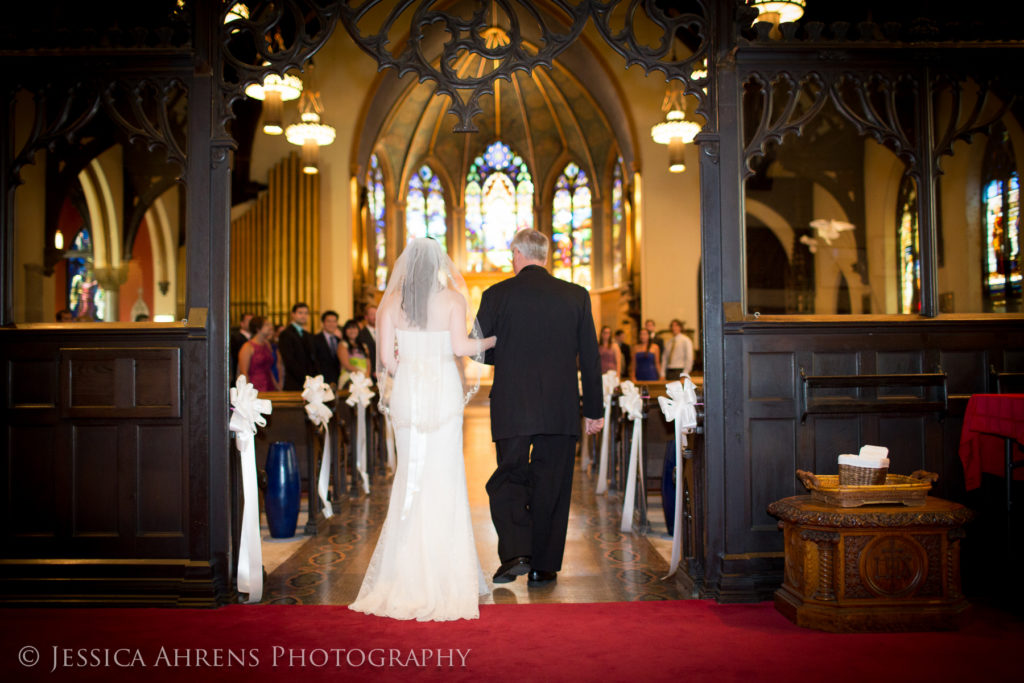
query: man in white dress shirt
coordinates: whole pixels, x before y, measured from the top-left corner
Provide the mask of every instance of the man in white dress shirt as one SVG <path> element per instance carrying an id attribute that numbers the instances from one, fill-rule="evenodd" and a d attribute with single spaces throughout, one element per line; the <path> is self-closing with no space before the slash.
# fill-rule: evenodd
<path id="1" fill-rule="evenodd" d="M 666 346 L 666 350 L 662 356 L 662 374 L 666 381 L 677 380 L 685 374 L 689 375 L 693 365 L 694 359 L 693 345 L 689 337 L 683 333 L 683 322 L 677 319 L 673 319 L 670 324 L 671 331 L 673 335 Z"/>

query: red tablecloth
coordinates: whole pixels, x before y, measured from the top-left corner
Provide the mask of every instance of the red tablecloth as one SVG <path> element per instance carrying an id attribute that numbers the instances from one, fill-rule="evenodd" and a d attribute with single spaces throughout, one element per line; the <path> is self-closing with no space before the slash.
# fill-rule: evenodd
<path id="1" fill-rule="evenodd" d="M 971 396 L 965 415 L 959 446 L 959 455 L 964 468 L 966 489 L 970 490 L 980 486 L 982 473 L 1005 476 L 1005 437 L 1013 438 L 1016 442 L 1014 446 L 1014 460 L 1024 460 L 1024 394 L 977 394 Z M 1024 468 L 1020 468 L 1014 472 L 1014 479 L 1024 479 Z"/>

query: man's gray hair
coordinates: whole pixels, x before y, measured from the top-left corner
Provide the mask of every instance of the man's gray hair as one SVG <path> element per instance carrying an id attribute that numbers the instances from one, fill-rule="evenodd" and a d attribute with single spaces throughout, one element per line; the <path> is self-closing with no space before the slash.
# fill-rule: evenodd
<path id="1" fill-rule="evenodd" d="M 535 261 L 546 262 L 549 246 L 549 238 L 543 233 L 533 229 L 523 229 L 516 233 L 511 243 L 511 248 L 516 249 L 528 260 Z"/>

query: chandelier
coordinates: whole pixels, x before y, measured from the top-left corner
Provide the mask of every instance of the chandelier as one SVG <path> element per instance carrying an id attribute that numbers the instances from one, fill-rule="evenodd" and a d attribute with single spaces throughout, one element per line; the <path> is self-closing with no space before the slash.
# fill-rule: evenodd
<path id="1" fill-rule="evenodd" d="M 669 83 L 661 110 L 666 112 L 665 120 L 652 127 L 651 132 L 652 139 L 655 143 L 668 145 L 670 172 L 677 173 L 685 171 L 685 164 L 684 160 L 685 144 L 692 143 L 694 139 L 701 129 L 701 125 L 693 121 L 685 120 L 685 107 L 681 85 L 677 81 L 673 81 Z"/>
<path id="2" fill-rule="evenodd" d="M 249 85 L 245 90 L 245 94 L 250 97 L 264 102 L 264 124 L 263 129 L 265 133 L 272 135 L 282 135 L 283 102 L 298 99 L 303 91 L 303 85 L 301 79 L 292 74 L 285 74 L 281 76 L 271 73 L 264 78 L 263 82 Z M 269 62 L 263 65 L 268 66 Z"/>
<path id="3" fill-rule="evenodd" d="M 320 122 L 323 109 L 319 92 L 312 84 L 312 61 L 309 66 L 308 86 L 302 93 L 299 103 L 300 123 L 289 125 L 284 133 L 289 143 L 302 147 L 302 155 L 301 159 L 303 172 L 307 174 L 318 174 L 319 147 L 332 144 L 336 136 L 335 128 Z"/>
<path id="4" fill-rule="evenodd" d="M 759 15 L 757 21 L 772 23 L 772 30 L 769 36 L 776 39 L 781 37 L 778 26 L 782 23 L 788 23 L 797 21 L 803 16 L 806 6 L 806 0 L 750 0 L 750 6 L 758 10 Z"/>

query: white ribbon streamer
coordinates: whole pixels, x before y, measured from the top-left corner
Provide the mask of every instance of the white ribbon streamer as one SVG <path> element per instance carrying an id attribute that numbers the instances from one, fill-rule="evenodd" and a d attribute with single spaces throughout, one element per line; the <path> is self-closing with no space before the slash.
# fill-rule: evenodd
<path id="1" fill-rule="evenodd" d="M 325 519 L 330 519 L 333 515 L 333 509 L 328 497 L 328 488 L 330 479 L 331 455 L 331 432 L 329 424 L 333 414 L 331 409 L 324 403 L 335 399 L 334 391 L 323 379 L 322 374 L 314 377 L 306 376 L 302 396 L 307 403 L 305 407 L 308 418 L 316 427 L 324 432 L 324 448 L 322 456 L 317 489 L 323 505 L 323 512 Z"/>
<path id="2" fill-rule="evenodd" d="M 674 423 L 675 443 L 676 447 L 675 458 L 675 469 L 676 473 L 673 536 L 672 554 L 668 573 L 663 579 L 670 578 L 677 571 L 681 558 L 682 524 L 682 483 L 683 471 L 681 454 L 687 443 L 684 434 L 692 433 L 697 425 L 695 387 L 688 375 L 684 375 L 684 382 L 675 381 L 666 385 L 667 396 L 658 396 L 658 402 L 666 420 Z"/>
<path id="3" fill-rule="evenodd" d="M 643 410 L 643 402 L 638 390 L 631 381 L 625 381 L 620 384 L 622 395 L 619 399 L 619 404 L 625 416 L 633 422 L 628 469 L 620 530 L 627 533 L 631 532 L 635 506 L 638 460 L 640 452 Z"/>
<path id="4" fill-rule="evenodd" d="M 364 373 L 358 371 L 351 374 L 351 381 L 349 385 L 350 394 L 345 403 L 350 406 L 356 406 L 358 410 L 357 415 L 356 467 L 362 481 L 364 492 L 368 494 L 370 490 L 367 469 L 367 441 L 365 429 L 365 419 L 366 409 L 375 393 L 370 389 L 372 382 Z"/>
<path id="5" fill-rule="evenodd" d="M 613 403 L 612 397 L 620 382 L 618 375 L 614 370 L 609 370 L 602 377 L 604 404 L 604 426 L 602 430 L 602 437 L 600 450 L 596 494 L 604 494 L 607 490 L 608 466 L 610 445 L 611 423 L 611 410 Z"/>
<path id="6" fill-rule="evenodd" d="M 248 593 L 247 604 L 261 602 L 263 589 L 263 577 L 259 506 L 255 457 L 255 435 L 258 427 L 267 425 L 263 415 L 272 413 L 272 405 L 269 400 L 259 399 L 257 389 L 241 374 L 229 393 L 232 412 L 228 428 L 235 434 L 236 445 L 239 451 L 242 477 L 243 502 L 242 525 L 238 554 L 237 585 L 239 593 Z"/>

